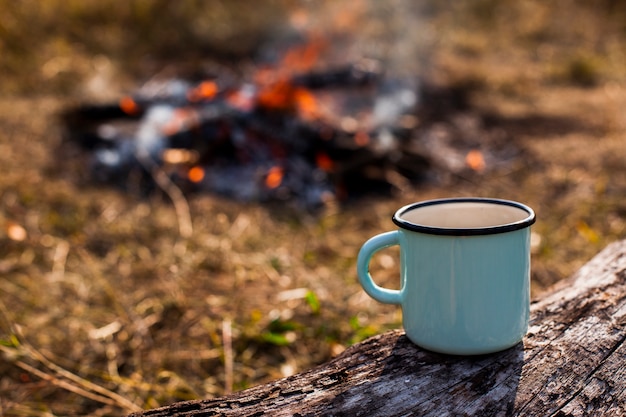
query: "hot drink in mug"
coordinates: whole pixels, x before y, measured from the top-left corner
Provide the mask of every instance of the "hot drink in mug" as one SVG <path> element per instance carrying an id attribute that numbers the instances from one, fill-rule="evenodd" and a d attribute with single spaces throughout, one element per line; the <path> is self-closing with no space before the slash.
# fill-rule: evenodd
<path id="1" fill-rule="evenodd" d="M 530 227 L 535 221 L 534 210 L 523 204 L 506 200 L 479 198 L 456 198 L 424 201 L 406 206 L 398 210 L 392 219 L 399 229 L 373 236 L 362 247 L 358 255 L 357 270 L 360 282 L 366 292 L 379 302 L 401 305 L 403 315 L 403 326 L 409 339 L 414 343 L 426 349 L 442 353 L 468 355 L 496 352 L 513 346 L 521 341 L 528 328 L 530 301 Z M 400 290 L 382 288 L 375 283 L 368 270 L 371 257 L 379 250 L 394 245 L 400 246 L 401 284 Z"/>

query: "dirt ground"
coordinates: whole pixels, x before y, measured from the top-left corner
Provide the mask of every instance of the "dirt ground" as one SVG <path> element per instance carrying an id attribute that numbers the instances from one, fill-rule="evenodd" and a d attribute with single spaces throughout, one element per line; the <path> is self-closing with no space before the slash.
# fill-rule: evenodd
<path id="1" fill-rule="evenodd" d="M 0 416 L 113 415 L 189 399 L 217 396 L 305 370 L 342 352 L 347 346 L 401 324 L 398 308 L 378 304 L 363 293 L 356 279 L 355 262 L 358 249 L 369 236 L 392 229 L 391 214 L 409 202 L 449 196 L 487 196 L 521 201 L 536 209 L 537 222 L 533 229 L 532 285 L 535 298 L 559 279 L 569 276 L 608 243 L 626 237 L 626 33 L 623 2 L 604 2 L 591 12 L 583 2 L 561 1 L 553 9 L 540 2 L 495 2 L 477 0 L 427 8 L 420 22 L 428 33 L 429 65 L 420 64 L 427 79 L 442 86 L 464 85 L 470 92 L 470 106 L 461 114 L 509 141 L 515 156 L 480 172 L 469 170 L 453 174 L 441 170 L 432 181 L 416 184 L 393 197 L 361 199 L 346 205 L 332 205 L 318 215 L 304 214 L 289 208 L 238 202 L 212 195 L 193 195 L 186 199 L 193 229 L 190 237 L 180 237 L 181 215 L 164 195 L 141 197 L 92 183 L 77 153 L 67 152 L 57 114 L 76 100 L 116 97 L 158 64 L 126 66 L 107 53 L 104 34 L 96 55 L 81 50 L 75 75 L 59 57 L 73 54 L 60 36 L 46 45 L 60 50 L 43 64 L 39 82 L 32 73 L 21 77 L 6 64 L 11 77 L 1 82 L 7 93 L 0 98 Z M 374 257 L 372 273 L 382 285 L 398 286 L 398 254 L 391 249 Z M 15 52 L 5 34 L 2 47 Z M 14 60 L 37 68 L 36 60 Z M 12 22 L 0 20 L 0 30 Z M 28 13 L 26 6 L 12 15 Z M 138 8 L 134 17 L 143 22 Z"/>

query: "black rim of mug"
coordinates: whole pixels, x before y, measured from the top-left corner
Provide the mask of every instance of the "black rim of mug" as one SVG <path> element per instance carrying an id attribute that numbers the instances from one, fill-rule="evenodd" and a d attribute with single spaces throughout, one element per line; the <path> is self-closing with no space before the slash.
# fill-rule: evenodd
<path id="1" fill-rule="evenodd" d="M 530 207 L 518 202 L 508 200 L 489 198 L 476 198 L 450 198 L 430 200 L 411 204 L 400 208 L 394 215 L 392 219 L 395 224 L 404 229 L 416 232 L 439 235 L 463 236 L 488 235 L 509 232 L 526 228 L 535 223 L 536 219 L 535 213 Z M 499 205 L 504 205 L 514 207 L 526 211 L 529 215 L 520 221 L 494 226 L 470 228 L 446 228 L 416 224 L 402 218 L 403 214 L 420 207 L 435 205 L 455 203 L 463 203 L 465 202 L 475 202 Z"/>

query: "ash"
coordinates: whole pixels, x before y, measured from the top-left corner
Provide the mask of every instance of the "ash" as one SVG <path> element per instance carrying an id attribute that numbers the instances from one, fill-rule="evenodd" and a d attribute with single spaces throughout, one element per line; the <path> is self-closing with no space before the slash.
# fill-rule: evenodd
<path id="1" fill-rule="evenodd" d="M 390 195 L 424 181 L 439 181 L 452 175 L 474 174 L 510 161 L 516 153 L 486 147 L 493 144 L 494 132 L 485 133 L 479 118 L 470 111 L 463 95 L 453 90 L 439 90 L 423 86 L 415 79 L 394 79 L 386 76 L 377 62 L 365 61 L 322 71 L 286 74 L 278 68 L 261 70 L 249 79 L 237 80 L 218 74 L 196 81 L 181 79 L 151 80 L 117 103 L 80 105 L 65 111 L 63 118 L 67 138 L 85 153 L 90 177 L 93 181 L 113 184 L 145 193 L 155 190 L 154 171 L 161 171 L 186 193 L 210 192 L 242 201 L 285 202 L 314 211 L 333 201 L 349 201 L 367 194 Z M 501 131 L 495 141 L 506 141 Z"/>

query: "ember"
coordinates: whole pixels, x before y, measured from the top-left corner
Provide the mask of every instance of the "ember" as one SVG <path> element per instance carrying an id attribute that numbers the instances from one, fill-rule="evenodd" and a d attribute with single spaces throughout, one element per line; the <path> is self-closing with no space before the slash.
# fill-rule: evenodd
<path id="1" fill-rule="evenodd" d="M 480 151 L 476 150 L 471 150 L 466 156 L 466 163 L 469 167 L 475 171 L 482 171 L 486 168 L 486 164 L 483 155 Z"/>
<path id="2" fill-rule="evenodd" d="M 191 182 L 195 183 L 199 183 L 204 179 L 205 173 L 203 168 L 198 166 L 193 166 L 195 167 L 190 168 L 188 172 L 188 178 Z"/>
<path id="3" fill-rule="evenodd" d="M 273 189 L 277 188 L 281 185 L 283 176 L 283 169 L 280 167 L 272 167 L 268 172 L 266 178 L 265 183 L 268 188 Z"/>
<path id="4" fill-rule="evenodd" d="M 151 80 L 132 94 L 111 105 L 83 105 L 66 112 L 64 119 L 69 137 L 90 152 L 91 169 L 95 179 L 123 184 L 140 172 L 143 186 L 153 184 L 153 167 L 158 167 L 185 192 L 208 191 L 246 201 L 289 200 L 310 209 L 324 206 L 331 198 L 344 200 L 370 192 L 392 192 L 427 176 L 435 164 L 457 173 L 466 168 L 478 173 L 486 169 L 484 154 L 475 150 L 476 142 L 468 150 L 455 150 L 450 145 L 450 129 L 443 129 L 440 122 L 427 125 L 429 114 L 436 105 L 419 106 L 421 100 L 428 99 L 427 91 L 418 91 L 416 81 L 385 76 L 379 62 L 368 60 L 321 70 L 312 68 L 324 43 L 317 40 L 288 51 L 276 66 L 259 65 L 253 73 L 236 82 L 230 75 L 215 74 L 197 82 L 181 79 Z M 465 135 L 468 127 L 459 127 Z"/>

